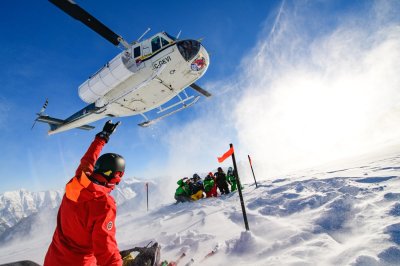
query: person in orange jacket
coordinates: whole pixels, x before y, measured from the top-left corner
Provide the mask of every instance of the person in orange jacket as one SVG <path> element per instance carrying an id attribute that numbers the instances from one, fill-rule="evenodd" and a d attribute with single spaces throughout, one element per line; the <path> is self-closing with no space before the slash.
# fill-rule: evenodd
<path id="1" fill-rule="evenodd" d="M 98 133 L 85 154 L 82 158 L 74 176 L 66 185 L 65 192 L 58 212 L 56 228 L 45 258 L 44 266 L 67 265 L 91 265 L 121 266 L 123 262 L 117 244 L 115 236 L 116 232 L 115 224 L 116 214 L 116 205 L 113 197 L 109 194 L 121 180 L 125 170 L 125 161 L 123 157 L 114 153 L 106 153 L 99 157 L 103 147 L 108 141 L 110 136 L 115 130 L 119 123 L 112 124 L 111 120 L 106 122 L 102 131 Z"/>

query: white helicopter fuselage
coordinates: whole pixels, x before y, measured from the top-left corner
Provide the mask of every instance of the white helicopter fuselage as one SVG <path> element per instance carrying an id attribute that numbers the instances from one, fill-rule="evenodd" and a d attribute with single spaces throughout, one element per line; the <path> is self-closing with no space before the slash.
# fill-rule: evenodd
<path id="1" fill-rule="evenodd" d="M 209 56 L 207 51 L 198 41 L 190 40 L 173 40 L 168 34 L 161 32 L 144 41 L 133 45 L 128 49 L 119 54 L 82 84 L 79 88 L 79 97 L 89 105 L 65 120 L 63 124 L 49 131 L 52 134 L 64 131 L 94 122 L 107 116 L 116 117 L 130 116 L 144 113 L 161 106 L 175 97 L 187 87 L 203 76 L 209 66 Z"/>

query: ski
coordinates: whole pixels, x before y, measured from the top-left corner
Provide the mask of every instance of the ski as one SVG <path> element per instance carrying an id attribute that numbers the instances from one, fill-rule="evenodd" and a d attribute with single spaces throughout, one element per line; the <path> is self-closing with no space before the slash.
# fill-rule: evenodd
<path id="1" fill-rule="evenodd" d="M 181 260 L 183 258 L 186 256 L 186 253 L 184 252 L 174 261 L 167 262 L 169 261 L 164 261 L 159 265 L 162 266 L 177 266 L 178 264 Z"/>
<path id="2" fill-rule="evenodd" d="M 185 264 L 185 266 L 189 266 L 193 264 L 194 263 L 194 259 L 192 258 L 191 257 L 190 261 Z"/>
<path id="3" fill-rule="evenodd" d="M 180 262 L 182 258 L 186 256 L 185 252 L 184 252 L 177 258 L 176 262 L 175 260 L 176 265 Z"/>
<path id="4" fill-rule="evenodd" d="M 178 264 L 181 260 L 183 258 L 186 256 L 185 252 L 183 252 L 175 261 L 171 261 L 166 265 L 169 266 L 177 266 Z"/>
<path id="5" fill-rule="evenodd" d="M 206 254 L 200 262 L 200 263 L 217 253 L 219 249 L 219 245 L 217 244 L 210 252 Z M 190 261 L 188 261 L 185 265 L 185 266 L 189 266 L 193 264 L 196 261 L 192 258 L 191 257 Z"/>
<path id="6" fill-rule="evenodd" d="M 206 254 L 200 262 L 202 262 L 215 254 L 216 254 L 219 248 L 219 247 L 218 243 L 210 252 Z"/>

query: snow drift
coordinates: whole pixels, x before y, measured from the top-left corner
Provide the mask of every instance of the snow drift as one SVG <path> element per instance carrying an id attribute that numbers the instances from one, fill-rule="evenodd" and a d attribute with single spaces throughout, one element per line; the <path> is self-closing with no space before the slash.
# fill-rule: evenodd
<path id="1" fill-rule="evenodd" d="M 258 189 L 252 184 L 245 184 L 244 195 L 248 216 L 250 231 L 245 231 L 238 194 L 234 193 L 216 198 L 200 200 L 192 203 L 174 204 L 172 197 L 170 203 L 156 206 L 153 201 L 150 212 L 145 210 L 143 187 L 145 183 L 136 181 L 126 185 L 132 191 L 119 205 L 120 209 L 117 219 L 117 239 L 121 249 L 145 245 L 151 241 L 158 241 L 161 245 L 162 260 L 174 260 L 185 251 L 186 257 L 182 259 L 182 266 L 192 258 L 195 265 L 287 265 L 397 265 L 400 260 L 400 225 L 399 221 L 400 209 L 400 152 L 361 160 L 336 166 L 327 166 L 278 177 L 270 180 L 260 180 Z M 55 226 L 55 211 L 39 222 L 32 223 L 29 230 L 15 228 L 30 236 L 0 246 L 0 257 L 2 262 L 26 259 L 42 262 Z M 217 253 L 200 263 L 208 253 L 213 250 Z"/>

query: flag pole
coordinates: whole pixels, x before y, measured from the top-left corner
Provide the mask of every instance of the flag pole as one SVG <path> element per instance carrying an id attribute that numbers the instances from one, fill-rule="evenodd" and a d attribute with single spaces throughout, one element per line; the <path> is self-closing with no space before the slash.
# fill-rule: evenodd
<path id="1" fill-rule="evenodd" d="M 246 211 L 242 194 L 241 187 L 240 179 L 238 174 L 236 162 L 234 152 L 233 150 L 232 154 L 232 158 L 234 169 L 234 174 L 238 185 L 238 189 L 241 205 L 243 215 L 246 231 L 249 231 L 249 227 L 247 217 Z M 230 144 L 230 149 L 233 149 L 233 144 Z"/>
<path id="2" fill-rule="evenodd" d="M 146 182 L 146 188 L 147 202 L 147 212 L 149 210 L 149 206 L 148 201 L 149 203 L 148 198 L 148 182 Z"/>
<path id="3" fill-rule="evenodd" d="M 257 189 L 258 187 L 257 182 L 255 176 L 252 165 L 252 162 L 249 154 L 248 157 L 249 161 L 253 176 L 255 183 Z"/>

